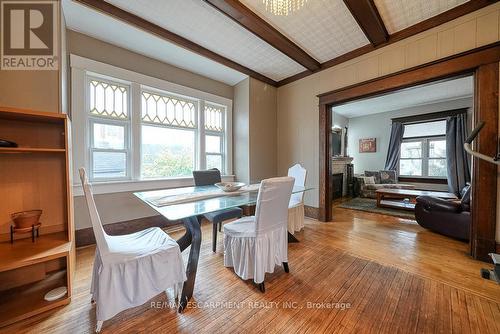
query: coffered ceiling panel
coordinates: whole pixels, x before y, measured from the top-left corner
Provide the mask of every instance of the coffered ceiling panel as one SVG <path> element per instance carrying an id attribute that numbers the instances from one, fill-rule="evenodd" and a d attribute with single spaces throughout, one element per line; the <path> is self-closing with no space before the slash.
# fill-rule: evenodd
<path id="1" fill-rule="evenodd" d="M 464 3 L 469 1 L 465 0 L 384 0 L 374 0 L 377 8 L 382 18 L 387 30 L 390 34 L 404 29 L 408 27 L 430 18 Z"/>
<path id="2" fill-rule="evenodd" d="M 365 36 L 348 9 L 342 0 L 310 0 L 305 3 L 303 7 L 287 16 L 276 16 L 266 10 L 266 6 L 262 0 L 239 0 L 245 5 L 304 50 L 310 55 L 320 62 L 324 62 L 370 43 Z"/>
<path id="3" fill-rule="evenodd" d="M 272 79 L 278 81 L 303 71 L 306 69 L 256 36 L 203 1 L 199 0 L 138 0 L 134 1 L 126 0 L 106 0 L 112 4 L 145 19 L 221 55 Z"/>

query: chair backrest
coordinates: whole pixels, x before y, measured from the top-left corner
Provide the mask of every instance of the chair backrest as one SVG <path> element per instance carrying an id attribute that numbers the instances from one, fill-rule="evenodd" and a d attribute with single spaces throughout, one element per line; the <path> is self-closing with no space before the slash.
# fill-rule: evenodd
<path id="1" fill-rule="evenodd" d="M 307 173 L 306 169 L 304 168 L 299 164 L 295 164 L 295 165 L 289 168 L 288 171 L 288 176 L 294 177 L 295 180 L 294 183 L 295 186 L 300 186 L 304 187 L 306 179 Z M 292 193 L 291 197 L 294 201 L 301 202 L 302 202 L 303 198 L 304 192 L 301 192 L 293 194 Z"/>
<path id="2" fill-rule="evenodd" d="M 192 172 L 195 184 L 195 186 L 200 186 L 213 185 L 217 183 L 221 182 L 221 175 L 220 171 L 216 168 L 211 169 L 199 171 L 194 171 Z"/>
<path id="3" fill-rule="evenodd" d="M 293 177 L 278 177 L 276 178 L 266 179 L 261 182 L 258 195 L 255 214 L 256 226 L 256 233 L 265 232 L 281 226 L 287 226 L 288 218 L 288 206 L 294 182 Z"/>
<path id="4" fill-rule="evenodd" d="M 93 230 L 96 240 L 97 246 L 101 254 L 105 253 L 109 251 L 109 246 L 106 239 L 107 235 L 103 228 L 103 226 L 95 204 L 91 186 L 88 181 L 85 169 L 83 168 L 79 168 L 79 172 L 80 178 L 89 212 Z"/>

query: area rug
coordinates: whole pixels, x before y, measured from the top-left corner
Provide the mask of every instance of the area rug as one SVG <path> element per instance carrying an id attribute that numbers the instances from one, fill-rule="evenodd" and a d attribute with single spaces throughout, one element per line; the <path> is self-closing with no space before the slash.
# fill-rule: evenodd
<path id="1" fill-rule="evenodd" d="M 414 212 L 402 210 L 387 208 L 380 208 L 376 206 L 376 199 L 356 197 L 340 205 L 339 207 L 344 208 L 351 209 L 382 214 L 394 216 L 402 218 L 415 220 Z"/>

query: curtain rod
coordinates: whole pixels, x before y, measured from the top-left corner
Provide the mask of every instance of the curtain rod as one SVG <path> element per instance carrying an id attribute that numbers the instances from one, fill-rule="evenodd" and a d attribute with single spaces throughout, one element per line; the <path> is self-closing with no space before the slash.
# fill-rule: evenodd
<path id="1" fill-rule="evenodd" d="M 391 119 L 392 122 L 408 123 L 428 121 L 432 120 L 441 119 L 445 119 L 446 117 L 455 116 L 461 114 L 466 113 L 468 108 L 459 108 L 461 109 L 456 109 L 431 113 L 409 116 L 394 118 Z"/>

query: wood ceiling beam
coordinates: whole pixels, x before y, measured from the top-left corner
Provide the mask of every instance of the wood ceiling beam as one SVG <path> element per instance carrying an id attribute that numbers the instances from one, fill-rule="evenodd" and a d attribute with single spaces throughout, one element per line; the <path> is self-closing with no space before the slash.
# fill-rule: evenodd
<path id="1" fill-rule="evenodd" d="M 203 0 L 218 10 L 266 42 L 309 70 L 314 71 L 320 69 L 320 63 L 272 26 L 247 7 L 237 0 Z"/>
<path id="2" fill-rule="evenodd" d="M 473 0 L 453 8 L 438 15 L 430 18 L 390 35 L 387 42 L 375 46 L 368 44 L 345 54 L 322 63 L 320 69 L 315 71 L 305 71 L 284 79 L 278 82 L 278 87 L 285 85 L 308 76 L 312 74 L 329 68 L 362 55 L 412 36 L 450 21 L 473 12 L 482 8 L 494 4 L 500 0 Z"/>
<path id="3" fill-rule="evenodd" d="M 373 46 L 376 46 L 386 42 L 389 40 L 389 35 L 381 17 L 373 1 L 374 0 L 344 0 L 345 4 L 364 33 Z"/>
<path id="4" fill-rule="evenodd" d="M 161 38 L 184 48 L 195 53 L 210 59 L 235 70 L 248 75 L 263 82 L 276 86 L 277 82 L 259 73 L 233 61 L 191 41 L 164 28 L 150 22 L 138 16 L 106 2 L 101 0 L 72 0 L 78 3 L 82 4 L 92 9 L 115 18 Z"/>

